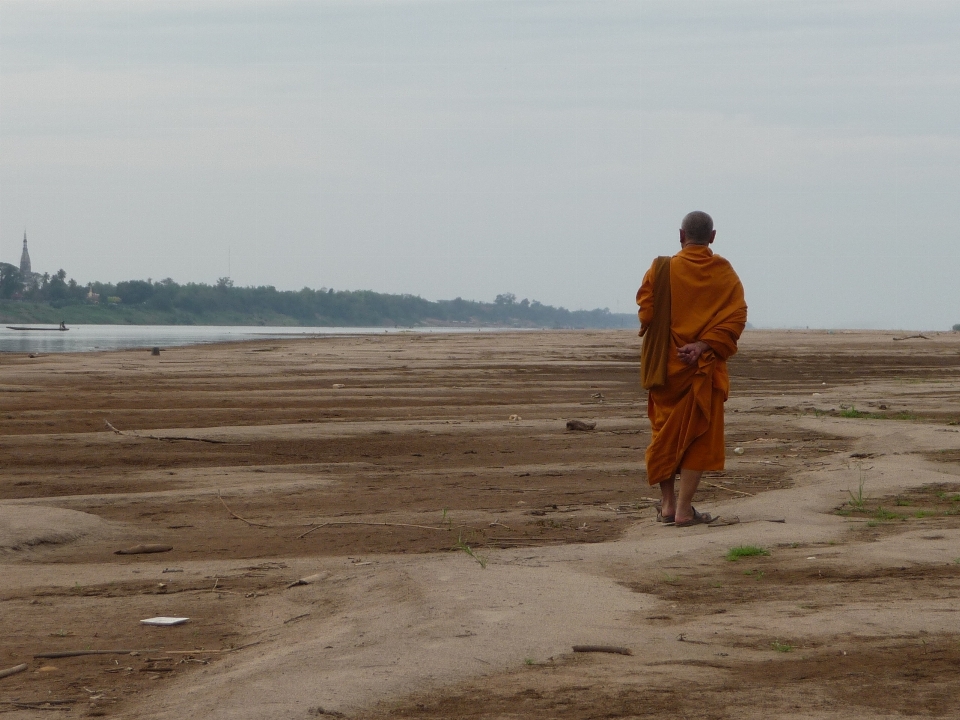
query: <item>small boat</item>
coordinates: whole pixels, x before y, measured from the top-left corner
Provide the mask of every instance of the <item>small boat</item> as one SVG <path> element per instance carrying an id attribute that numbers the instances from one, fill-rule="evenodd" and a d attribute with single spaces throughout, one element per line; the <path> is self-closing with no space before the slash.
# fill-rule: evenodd
<path id="1" fill-rule="evenodd" d="M 19 331 L 67 331 L 70 329 L 64 326 L 55 328 L 47 327 L 36 327 L 14 326 L 7 326 L 7 330 L 8 329 Z"/>

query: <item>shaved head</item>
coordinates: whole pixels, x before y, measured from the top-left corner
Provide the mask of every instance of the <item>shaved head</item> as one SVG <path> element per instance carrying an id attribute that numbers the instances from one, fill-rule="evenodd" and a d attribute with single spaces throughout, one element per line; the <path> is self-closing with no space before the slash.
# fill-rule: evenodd
<path id="1" fill-rule="evenodd" d="M 713 221 L 710 215 L 701 211 L 695 211 L 687 214 L 683 219 L 681 225 L 681 229 L 684 233 L 688 241 L 697 244 L 708 244 L 712 240 L 713 226 Z"/>

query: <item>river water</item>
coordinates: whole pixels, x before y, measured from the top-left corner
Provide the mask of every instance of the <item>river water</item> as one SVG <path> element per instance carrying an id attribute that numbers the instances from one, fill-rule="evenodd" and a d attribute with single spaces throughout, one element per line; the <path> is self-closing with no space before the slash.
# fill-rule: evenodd
<path id="1" fill-rule="evenodd" d="M 24 323 L 15 327 L 49 328 L 49 330 L 13 330 L 6 326 L 0 327 L 0 352 L 45 353 L 83 352 L 135 348 L 167 347 L 268 338 L 297 338 L 339 335 L 375 334 L 406 332 L 427 333 L 477 333 L 478 328 L 388 328 L 298 327 L 220 326 L 86 325 L 72 325 L 67 332 L 57 331 L 55 325 Z M 483 332 L 496 331 L 484 327 Z"/>

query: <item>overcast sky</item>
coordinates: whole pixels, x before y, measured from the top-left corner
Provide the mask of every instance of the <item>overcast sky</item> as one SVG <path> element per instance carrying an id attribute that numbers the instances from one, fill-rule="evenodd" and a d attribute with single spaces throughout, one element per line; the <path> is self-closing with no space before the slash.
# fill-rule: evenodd
<path id="1" fill-rule="evenodd" d="M 636 288 L 654 256 L 676 252 L 679 221 L 692 208 L 711 212 L 719 229 L 714 250 L 732 260 L 745 285 L 751 320 L 757 326 L 853 327 L 947 329 L 960 319 L 960 2 L 801 1 L 485 0 L 302 2 L 85 2 L 0 0 L 0 260 L 18 263 L 25 228 L 35 271 L 65 270 L 80 282 L 154 278 L 212 283 L 229 274 L 237 285 L 310 286 L 489 300 L 503 291 L 565 307 L 633 312 Z"/>

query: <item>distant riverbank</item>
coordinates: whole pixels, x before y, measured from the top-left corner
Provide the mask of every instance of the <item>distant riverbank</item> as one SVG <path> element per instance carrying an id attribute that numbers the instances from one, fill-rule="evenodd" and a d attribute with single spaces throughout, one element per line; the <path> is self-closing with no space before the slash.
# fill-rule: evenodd
<path id="1" fill-rule="evenodd" d="M 118 304 L 114 305 L 98 304 L 54 306 L 48 303 L 2 300 L 0 304 L 0 322 L 4 325 L 29 323 L 46 324 L 58 324 L 62 321 L 69 325 L 192 325 L 215 326 L 298 326 L 296 319 L 279 313 L 246 313 L 231 311 L 218 311 L 199 313 L 176 310 L 169 311 Z"/>
<path id="2" fill-rule="evenodd" d="M 444 303 L 419 302 L 424 306 L 420 312 L 406 312 L 399 321 L 390 316 L 402 314 L 383 311 L 376 313 L 343 312 L 343 316 L 317 317 L 300 317 L 261 307 L 251 311 L 232 309 L 200 309 L 193 311 L 182 308 L 163 309 L 144 304 L 67 304 L 60 306 L 45 302 L 0 300 L 0 325 L 38 324 L 101 325 L 292 327 L 460 327 L 469 328 L 492 327 L 537 328 L 629 328 L 637 325 L 636 316 L 631 314 L 615 314 L 604 311 L 569 311 L 542 306 L 543 312 L 538 316 L 536 310 L 517 303 L 513 306 L 475 303 L 459 317 L 451 318 L 449 313 L 430 313 L 431 306 L 444 307 Z"/>

